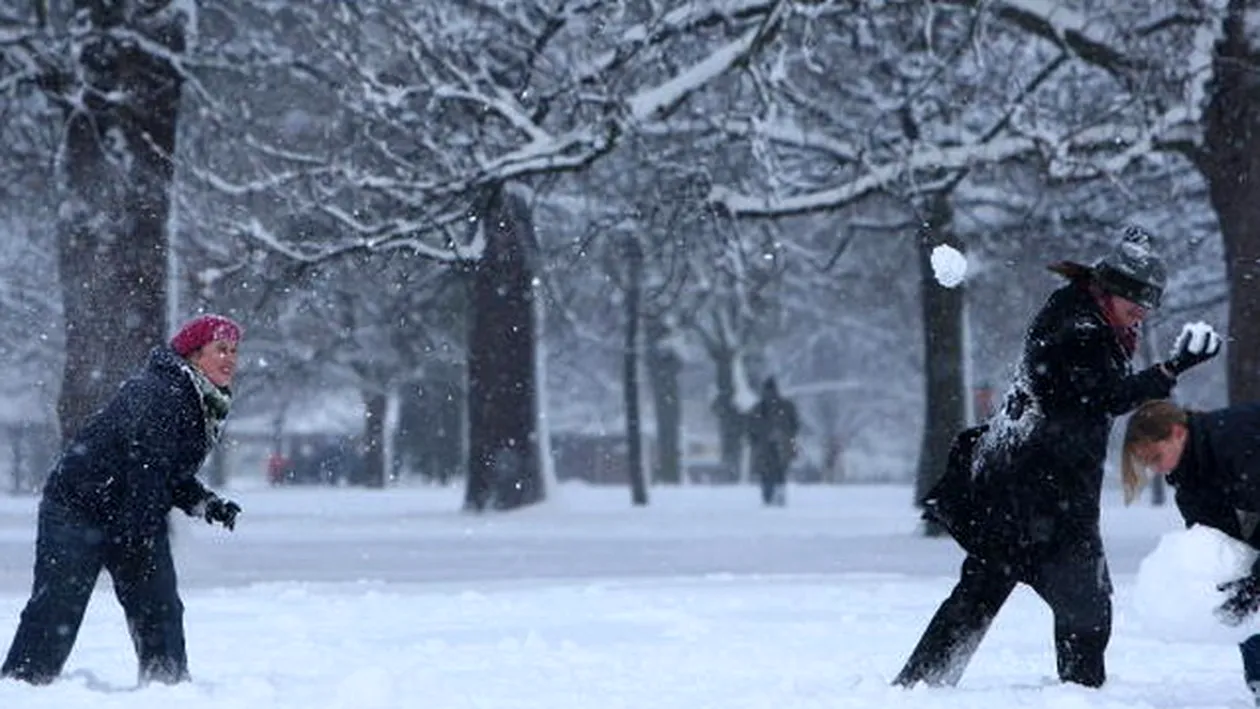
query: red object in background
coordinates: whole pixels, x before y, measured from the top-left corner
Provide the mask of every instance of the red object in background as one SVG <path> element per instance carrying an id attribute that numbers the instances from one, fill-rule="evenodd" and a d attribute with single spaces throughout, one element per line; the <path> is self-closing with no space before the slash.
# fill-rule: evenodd
<path id="1" fill-rule="evenodd" d="M 982 384 L 974 389 L 973 396 L 973 417 L 976 422 L 980 422 L 985 420 L 992 416 L 996 411 L 996 392 L 992 387 L 986 384 Z"/>
<path id="2" fill-rule="evenodd" d="M 269 484 L 274 485 L 278 485 L 282 484 L 290 463 L 287 457 L 278 452 L 274 452 L 269 456 L 267 464 L 267 476 Z"/>

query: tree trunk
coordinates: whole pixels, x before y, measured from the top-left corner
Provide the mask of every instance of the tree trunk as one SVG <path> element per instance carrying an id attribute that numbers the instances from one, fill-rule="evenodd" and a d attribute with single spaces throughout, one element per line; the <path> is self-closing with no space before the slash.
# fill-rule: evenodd
<path id="1" fill-rule="evenodd" d="M 67 354 L 57 411 L 63 438 L 68 438 L 112 395 L 121 381 L 144 360 L 149 348 L 164 340 L 166 331 L 167 237 L 166 233 L 182 78 L 176 68 L 132 42 L 104 32 L 121 26 L 176 54 L 184 52 L 184 18 L 177 16 L 162 22 L 122 17 L 124 3 L 77 0 L 74 7 L 92 28 L 78 44 L 77 68 L 90 89 L 75 80 L 65 80 L 57 98 L 66 106 L 60 172 L 63 194 L 58 243 L 58 257 L 65 316 Z"/>
<path id="2" fill-rule="evenodd" d="M 536 503 L 545 496 L 537 436 L 535 359 L 536 355 L 532 254 L 534 249 L 532 220 L 526 200 L 506 186 L 490 189 L 478 212 L 477 225 L 485 241 L 485 249 L 472 274 L 472 308 L 468 346 L 468 376 L 469 456 L 465 508 L 471 510 L 512 509 Z"/>
<path id="3" fill-rule="evenodd" d="M 966 401 L 964 375 L 965 346 L 963 321 L 964 303 L 964 288 L 962 284 L 948 289 L 937 282 L 931 262 L 931 253 L 938 245 L 949 244 L 962 251 L 952 231 L 952 211 L 947 194 L 934 195 L 929 206 L 929 214 L 917 236 L 918 258 L 920 268 L 926 393 L 923 431 L 916 478 L 915 501 L 920 501 L 943 474 L 953 438 L 966 424 Z M 924 529 L 930 537 L 943 532 L 934 525 L 929 525 Z"/>
<path id="4" fill-rule="evenodd" d="M 1227 354 L 1228 390 L 1230 403 L 1260 400 L 1260 294 L 1256 291 L 1260 280 L 1260 110 L 1260 64 L 1250 50 L 1242 4 L 1230 2 L 1231 10 L 1225 23 L 1223 36 L 1216 49 L 1212 88 L 1205 116 L 1205 143 L 1203 153 L 1195 157 L 1208 183 L 1210 199 L 1218 218 L 1223 238 L 1229 294 L 1229 345 Z"/>
<path id="5" fill-rule="evenodd" d="M 647 373 L 650 383 L 656 422 L 656 463 L 653 477 L 656 482 L 667 484 L 680 484 L 682 480 L 682 412 L 679 379 L 683 362 L 673 346 L 672 338 L 674 334 L 667 324 L 659 318 L 653 318 L 647 322 Z"/>
<path id="6" fill-rule="evenodd" d="M 738 354 L 732 350 L 723 350 L 714 354 L 714 360 L 716 367 L 717 393 L 713 406 L 718 421 L 721 464 L 724 473 L 731 482 L 744 482 L 742 471 L 742 460 L 745 428 L 743 414 L 736 403 L 736 371 L 743 369 L 735 367 Z"/>
<path id="7" fill-rule="evenodd" d="M 623 356 L 623 384 L 626 414 L 627 458 L 628 473 L 634 506 L 647 506 L 648 500 L 642 445 L 639 380 L 639 334 L 643 255 L 640 245 L 631 237 L 626 244 L 626 265 L 625 338 Z"/>
<path id="8" fill-rule="evenodd" d="M 357 482 L 367 487 L 380 489 L 386 486 L 387 476 L 385 450 L 385 427 L 388 405 L 388 396 L 383 392 L 364 392 L 365 416 L 364 427 L 362 479 Z"/>

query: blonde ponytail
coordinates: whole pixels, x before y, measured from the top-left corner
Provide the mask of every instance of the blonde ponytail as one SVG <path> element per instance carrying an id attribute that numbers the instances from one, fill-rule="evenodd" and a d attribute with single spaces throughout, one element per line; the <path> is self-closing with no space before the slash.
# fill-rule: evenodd
<path id="1" fill-rule="evenodd" d="M 1126 506 L 1130 505 L 1141 494 L 1146 482 L 1146 476 L 1141 472 L 1133 454 L 1126 448 L 1122 456 L 1121 465 L 1121 474 L 1123 490 L 1123 499 Z"/>
<path id="2" fill-rule="evenodd" d="M 1188 418 L 1186 410 L 1170 401 L 1161 399 L 1144 402 L 1132 414 L 1126 425 L 1121 457 L 1121 480 L 1123 488 L 1125 505 L 1131 504 L 1140 494 L 1146 482 L 1146 477 L 1143 473 L 1141 464 L 1137 459 L 1137 449 L 1141 446 L 1166 440 L 1172 436 L 1174 424 L 1186 425 Z"/>

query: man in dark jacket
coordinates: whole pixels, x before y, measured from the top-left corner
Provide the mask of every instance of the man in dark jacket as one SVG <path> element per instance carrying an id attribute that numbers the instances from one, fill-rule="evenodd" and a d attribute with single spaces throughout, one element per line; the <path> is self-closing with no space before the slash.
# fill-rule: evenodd
<path id="1" fill-rule="evenodd" d="M 753 473 L 759 476 L 763 503 L 768 506 L 784 506 L 786 502 L 786 481 L 787 471 L 796 453 L 796 439 L 799 429 L 799 419 L 795 405 L 780 394 L 775 377 L 768 377 L 763 383 L 760 400 L 747 416 L 747 430 L 750 446 Z"/>
<path id="2" fill-rule="evenodd" d="M 1121 468 L 1126 504 L 1135 499 L 1144 481 L 1138 467 L 1165 477 L 1176 492 L 1175 501 L 1187 527 L 1204 524 L 1260 550 L 1260 440 L 1260 405 L 1254 402 L 1208 412 L 1188 411 L 1168 400 L 1145 402 L 1131 417 L 1126 427 Z M 1228 593 L 1216 616 L 1228 625 L 1237 626 L 1260 609 L 1260 567 L 1252 567 L 1251 573 L 1220 588 Z M 1253 635 L 1240 645 L 1244 679 L 1260 707 L 1260 635 Z"/>
<path id="3" fill-rule="evenodd" d="M 1152 251 L 1150 234 L 1129 226 L 1117 250 L 1092 267 L 1065 261 L 1050 267 L 1070 282 L 1053 292 L 1027 331 L 1022 359 L 1000 410 L 985 426 L 963 432 L 956 444 L 951 469 L 923 502 L 928 516 L 948 528 L 968 553 L 957 585 L 935 614 L 894 684 L 952 685 L 958 681 L 987 629 L 1017 583 L 1027 583 L 1053 611 L 1058 675 L 1062 681 L 1097 687 L 1105 681 L 1104 654 L 1111 630 L 1111 588 L 1099 527 L 1101 483 L 1109 433 L 1114 417 L 1126 413 L 1144 401 L 1167 396 L 1181 371 L 1207 358 L 1180 352 L 1170 360 L 1132 375 L 1129 364 L 1137 343 L 1137 328 L 1150 309 L 1157 308 L 1166 278 L 1162 263 Z"/>
<path id="4" fill-rule="evenodd" d="M 240 507 L 209 492 L 195 476 L 218 437 L 229 408 L 240 327 L 222 316 L 201 316 L 185 325 L 167 347 L 154 348 L 143 371 L 123 384 L 113 399 L 90 419 L 68 445 L 46 483 L 39 509 L 33 589 L 0 675 L 37 684 L 48 684 L 59 675 L 73 646 L 91 594 L 102 567 L 109 572 L 126 617 L 138 659 L 140 680 L 173 683 L 189 679 L 182 615 L 168 533 L 168 515 L 174 507 L 232 529 Z"/>

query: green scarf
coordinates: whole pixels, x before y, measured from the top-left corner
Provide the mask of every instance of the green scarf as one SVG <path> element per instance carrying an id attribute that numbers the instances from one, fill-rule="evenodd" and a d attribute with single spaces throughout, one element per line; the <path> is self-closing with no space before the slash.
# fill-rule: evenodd
<path id="1" fill-rule="evenodd" d="M 206 376 L 195 367 L 190 365 L 187 370 L 201 398 L 201 403 L 204 416 L 208 448 L 212 448 L 218 441 L 222 427 L 230 409 L 232 395 L 230 389 L 213 384 Z"/>

